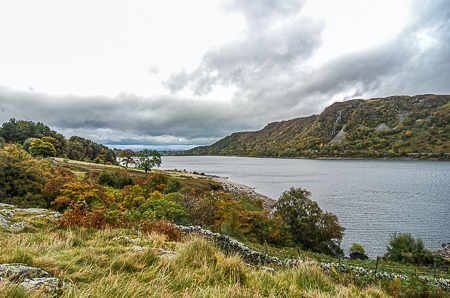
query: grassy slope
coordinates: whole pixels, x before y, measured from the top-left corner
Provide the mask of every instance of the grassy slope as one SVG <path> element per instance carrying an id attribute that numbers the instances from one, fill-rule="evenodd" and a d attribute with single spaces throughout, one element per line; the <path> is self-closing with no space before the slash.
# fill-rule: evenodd
<path id="1" fill-rule="evenodd" d="M 268 124 L 265 128 L 259 131 L 234 133 L 209 146 L 198 147 L 188 150 L 186 154 L 215 155 L 261 156 L 275 157 L 324 156 L 354 156 L 383 157 L 387 154 L 404 155 L 408 153 L 450 152 L 450 95 L 419 95 L 414 97 L 404 96 L 396 96 L 366 100 L 353 100 L 335 103 L 327 108 L 319 115 Z M 342 143 L 334 144 L 330 143 L 334 136 L 345 127 L 346 135 Z M 376 126 L 384 123 L 392 130 L 375 131 Z M 405 134 L 411 130 L 411 136 Z"/>
<path id="2" fill-rule="evenodd" d="M 22 219 L 31 220 L 33 226 L 14 232 L 0 228 L 0 263 L 20 262 L 35 266 L 47 271 L 52 275 L 71 283 L 74 287 L 64 293 L 62 297 L 289 297 L 389 297 L 376 287 L 360 289 L 352 285 L 344 286 L 336 283 L 319 269 L 313 266 L 301 266 L 295 269 L 277 269 L 278 273 L 274 274 L 247 266 L 238 256 L 225 254 L 213 245 L 199 238 L 186 239 L 180 243 L 166 242 L 162 235 L 144 235 L 131 230 L 99 230 L 83 229 L 63 230 L 43 222 L 30 214 L 16 214 Z M 41 297 L 35 292 L 19 295 L 20 290 L 0 282 L 0 292 L 11 297 Z M 125 249 L 135 244 L 157 249 L 161 248 L 178 252 L 179 256 L 159 255 L 157 251 L 150 249 L 143 253 Z M 131 236 L 136 235 L 143 240 L 139 243 L 114 242 L 110 240 L 117 236 Z"/>

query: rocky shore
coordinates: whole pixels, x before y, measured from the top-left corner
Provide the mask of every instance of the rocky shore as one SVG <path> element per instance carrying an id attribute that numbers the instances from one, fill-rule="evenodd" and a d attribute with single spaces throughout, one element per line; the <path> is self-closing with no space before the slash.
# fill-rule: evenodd
<path id="1" fill-rule="evenodd" d="M 447 244 L 442 244 L 443 248 L 435 251 L 433 251 L 433 255 L 442 257 L 448 260 L 450 260 L 450 243 L 445 243 Z"/>
<path id="2" fill-rule="evenodd" d="M 264 195 L 258 193 L 252 188 L 248 186 L 230 181 L 227 178 L 211 175 L 207 177 L 222 184 L 225 191 L 226 192 L 234 193 L 239 196 L 246 195 L 253 199 L 258 199 L 263 201 L 263 207 L 269 210 L 273 210 L 273 206 L 276 202 L 276 201 Z"/>

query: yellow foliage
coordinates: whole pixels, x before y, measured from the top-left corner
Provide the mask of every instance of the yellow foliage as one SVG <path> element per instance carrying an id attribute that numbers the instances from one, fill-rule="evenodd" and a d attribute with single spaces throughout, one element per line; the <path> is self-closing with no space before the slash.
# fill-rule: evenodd
<path id="1" fill-rule="evenodd" d="M 150 196 L 149 200 L 159 200 L 164 199 L 163 195 L 158 191 L 154 191 Z"/>

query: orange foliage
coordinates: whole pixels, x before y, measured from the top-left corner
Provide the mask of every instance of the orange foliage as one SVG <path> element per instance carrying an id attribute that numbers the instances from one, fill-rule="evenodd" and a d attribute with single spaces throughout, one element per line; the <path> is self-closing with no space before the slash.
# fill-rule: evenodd
<path id="1" fill-rule="evenodd" d="M 147 220 L 142 222 L 137 225 L 137 229 L 143 232 L 147 233 L 156 232 L 160 234 L 166 235 L 168 241 L 180 241 L 181 239 L 181 234 L 179 228 L 169 223 L 169 222 L 165 220 L 153 221 Z"/>
<path id="2" fill-rule="evenodd" d="M 162 183 L 160 184 L 155 186 L 155 190 L 161 192 L 163 192 L 166 188 L 166 184 Z"/>
<path id="3" fill-rule="evenodd" d="M 106 209 L 95 209 L 89 210 L 84 204 L 73 204 L 71 210 L 64 212 L 59 220 L 55 220 L 54 223 L 64 228 L 69 228 L 73 226 L 92 228 L 100 229 L 107 228 L 134 228 L 145 233 L 149 233 L 154 232 L 165 235 L 169 241 L 181 241 L 181 234 L 179 228 L 164 220 L 156 221 L 152 221 L 148 220 L 140 222 L 136 222 L 131 220 L 123 220 L 120 212 L 111 212 Z"/>

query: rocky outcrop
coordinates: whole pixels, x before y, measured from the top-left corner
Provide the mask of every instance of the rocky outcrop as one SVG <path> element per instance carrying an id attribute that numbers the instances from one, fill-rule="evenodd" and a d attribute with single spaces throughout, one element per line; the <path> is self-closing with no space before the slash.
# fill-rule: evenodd
<path id="1" fill-rule="evenodd" d="M 346 135 L 346 132 L 344 130 L 345 127 L 343 127 L 334 137 L 330 142 L 331 143 L 341 144 L 344 140 Z"/>
<path id="2" fill-rule="evenodd" d="M 271 263 L 279 265 L 284 265 L 285 263 L 276 257 L 272 257 L 263 253 L 254 251 L 247 247 L 243 244 L 233 239 L 228 236 L 219 234 L 220 233 L 214 233 L 208 230 L 204 230 L 199 227 L 194 227 L 179 227 L 183 233 L 188 234 L 197 234 L 203 236 L 212 242 L 217 244 L 227 251 L 235 253 L 241 256 L 243 260 L 247 263 L 251 265 L 266 264 Z"/>
<path id="3" fill-rule="evenodd" d="M 376 128 L 375 126 L 375 131 L 377 131 L 390 130 L 390 128 L 384 123 L 379 124 Z"/>
<path id="4" fill-rule="evenodd" d="M 62 292 L 70 287 L 69 285 L 64 283 L 57 278 L 51 277 L 49 273 L 39 268 L 20 263 L 13 263 L 9 264 L 0 264 L 0 280 L 6 280 L 10 284 L 17 284 L 23 287 L 28 290 L 33 290 L 42 289 L 44 293 L 48 296 L 52 296 L 56 294 L 62 294 Z"/>
<path id="5" fill-rule="evenodd" d="M 362 260 L 367 260 L 370 258 L 367 255 L 362 253 L 358 251 L 354 251 L 349 254 L 349 258 L 355 260 L 357 259 Z"/>
<path id="6" fill-rule="evenodd" d="M 14 224 L 9 227 L 10 230 L 17 230 L 25 227 L 28 223 L 26 221 L 22 221 L 18 223 L 16 223 Z"/>
<path id="7" fill-rule="evenodd" d="M 6 229 L 8 229 L 10 225 L 10 222 L 9 221 L 4 215 L 0 214 L 0 226 Z"/>
<path id="8" fill-rule="evenodd" d="M 32 208 L 24 209 L 18 208 L 12 205 L 0 203 L 0 207 L 3 207 L 3 209 L 0 209 L 0 226 L 6 229 L 15 230 L 21 229 L 28 225 L 28 222 L 24 221 L 12 224 L 11 223 L 10 219 L 13 219 L 16 213 L 16 212 L 29 213 L 35 213 L 37 218 L 47 218 L 53 220 L 58 219 L 62 216 L 59 212 L 49 211 L 48 209 L 36 208 Z"/>

